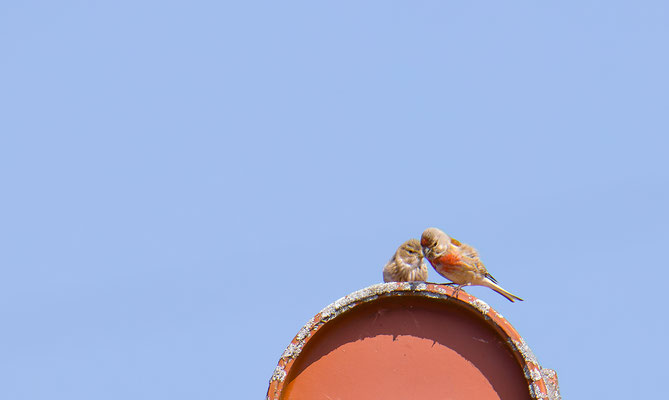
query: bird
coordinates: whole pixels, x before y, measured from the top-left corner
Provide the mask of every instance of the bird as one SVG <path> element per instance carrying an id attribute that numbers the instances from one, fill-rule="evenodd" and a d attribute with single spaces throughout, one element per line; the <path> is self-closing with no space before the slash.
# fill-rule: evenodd
<path id="1" fill-rule="evenodd" d="M 498 285 L 496 279 L 489 273 L 484 265 L 480 260 L 478 253 L 472 246 L 462 243 L 437 228 L 428 228 L 422 233 L 420 242 L 425 257 L 439 274 L 451 281 L 450 285 L 456 285 L 455 298 L 463 286 L 475 285 L 488 287 L 500 294 L 512 302 L 516 300 L 523 301 L 520 297 L 510 293 Z"/>
<path id="2" fill-rule="evenodd" d="M 424 259 L 422 248 L 420 242 L 416 239 L 409 239 L 402 244 L 383 268 L 383 274 L 384 282 L 398 282 L 421 281 L 427 281 L 428 273 L 428 267 Z"/>

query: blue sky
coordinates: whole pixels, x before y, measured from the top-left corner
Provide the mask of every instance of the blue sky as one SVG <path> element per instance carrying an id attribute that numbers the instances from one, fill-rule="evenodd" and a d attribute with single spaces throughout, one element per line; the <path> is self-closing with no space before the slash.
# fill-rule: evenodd
<path id="1" fill-rule="evenodd" d="M 301 326 L 327 304 L 348 293 L 381 281 L 381 268 L 400 243 L 433 225 L 478 248 L 485 263 L 504 287 L 527 300 L 514 305 L 485 288 L 467 289 L 501 311 L 525 338 L 545 367 L 556 368 L 565 399 L 654 397 L 665 364 L 667 320 L 662 315 L 668 271 L 662 252 L 669 242 L 669 152 L 668 4 L 660 1 L 359 2 L 77 1 L 10 1 L 0 3 L 0 319 L 0 397 L 4 399 L 158 399 L 263 398 L 278 358 Z"/>

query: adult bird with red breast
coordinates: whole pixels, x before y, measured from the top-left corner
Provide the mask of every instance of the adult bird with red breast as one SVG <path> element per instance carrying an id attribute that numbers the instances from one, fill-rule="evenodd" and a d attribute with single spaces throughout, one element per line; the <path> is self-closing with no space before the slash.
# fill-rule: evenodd
<path id="1" fill-rule="evenodd" d="M 421 244 L 424 255 L 438 273 L 448 279 L 456 286 L 455 297 L 457 298 L 459 292 L 463 286 L 471 286 L 475 285 L 488 287 L 500 294 L 512 302 L 516 300 L 523 301 L 522 299 L 499 286 L 496 279 L 489 273 L 484 265 L 480 260 L 478 253 L 473 247 L 458 241 L 437 228 L 427 228 L 421 236 Z"/>

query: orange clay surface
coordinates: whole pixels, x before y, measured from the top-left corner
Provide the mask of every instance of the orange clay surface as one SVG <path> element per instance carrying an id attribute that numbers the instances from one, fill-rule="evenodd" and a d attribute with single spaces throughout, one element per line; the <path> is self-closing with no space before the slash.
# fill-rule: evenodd
<path id="1" fill-rule="evenodd" d="M 528 385 L 521 366 L 506 342 L 481 316 L 453 302 L 438 302 L 425 298 L 405 296 L 393 296 L 358 306 L 327 324 L 307 343 L 288 374 L 281 398 L 294 400 L 345 399 L 470 399 L 504 399 L 512 400 L 530 399 Z"/>

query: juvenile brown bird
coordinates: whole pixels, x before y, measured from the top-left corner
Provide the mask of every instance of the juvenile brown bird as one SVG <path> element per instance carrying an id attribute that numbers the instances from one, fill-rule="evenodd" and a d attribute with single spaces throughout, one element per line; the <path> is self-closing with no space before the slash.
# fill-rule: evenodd
<path id="1" fill-rule="evenodd" d="M 428 272 L 428 268 L 423 258 L 422 248 L 418 239 L 410 239 L 403 243 L 397 250 L 393 256 L 384 267 L 383 272 L 383 277 L 385 282 L 427 281 Z"/>
<path id="2" fill-rule="evenodd" d="M 425 256 L 437 272 L 457 285 L 455 293 L 455 298 L 463 286 L 476 285 L 488 287 L 502 295 L 512 302 L 515 300 L 524 301 L 497 285 L 497 281 L 487 270 L 480 260 L 477 252 L 473 247 L 459 242 L 437 228 L 427 228 L 421 236 L 421 245 Z"/>

